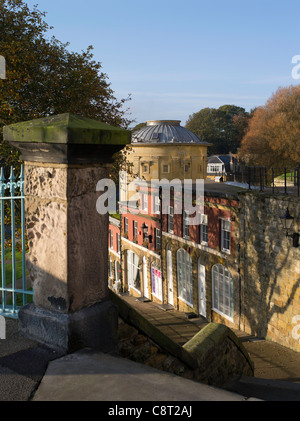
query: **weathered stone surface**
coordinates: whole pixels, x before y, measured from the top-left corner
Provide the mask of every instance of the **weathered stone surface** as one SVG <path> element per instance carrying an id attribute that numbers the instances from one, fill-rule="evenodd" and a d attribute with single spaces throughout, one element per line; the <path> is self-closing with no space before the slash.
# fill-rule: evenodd
<path id="1" fill-rule="evenodd" d="M 99 215 L 96 208 L 98 196 L 96 187 L 99 180 L 108 178 L 110 165 L 113 160 L 113 154 L 130 142 L 131 132 L 101 122 L 67 113 L 63 114 L 16 124 L 4 128 L 4 139 L 19 150 L 25 163 L 25 208 L 29 250 L 28 257 L 28 270 L 33 283 L 34 293 L 34 305 L 22 309 L 20 313 L 23 331 L 34 336 L 40 341 L 55 346 L 59 343 L 66 350 L 79 346 L 91 346 L 100 349 L 112 350 L 112 338 L 116 333 L 117 314 L 113 315 L 112 309 L 108 303 L 107 267 L 108 253 L 107 245 L 108 231 L 108 214 Z"/>
<path id="2" fill-rule="evenodd" d="M 22 333 L 28 337 L 45 345 L 66 353 L 75 351 L 84 347 L 88 347 L 106 352 L 116 351 L 118 342 L 117 333 L 118 315 L 116 307 L 109 301 L 96 304 L 91 307 L 82 309 L 76 312 L 67 314 L 57 311 L 47 310 L 37 306 L 33 303 L 25 306 L 20 313 L 19 318 L 19 328 Z"/>
<path id="3" fill-rule="evenodd" d="M 11 142 L 34 143 L 65 144 L 101 144 L 112 145 L 110 144 L 124 145 L 130 142 L 130 132 L 101 122 L 80 116 L 73 115 L 68 113 L 52 116 L 19 123 L 4 127 L 4 136 L 6 141 Z"/>
<path id="4" fill-rule="evenodd" d="M 96 184 L 100 179 L 108 177 L 109 167 L 105 166 L 80 167 L 76 168 L 56 165 L 55 168 L 26 163 L 25 168 L 26 190 L 26 219 L 29 244 L 28 269 L 31 277 L 34 281 L 34 299 L 36 304 L 46 309 L 66 312 L 71 311 L 76 311 L 83 307 L 87 307 L 103 300 L 107 295 L 107 261 L 108 253 L 106 245 L 106 240 L 108 229 L 108 220 L 107 215 L 98 215 L 96 208 L 96 203 L 99 195 L 96 191 Z M 102 248 L 101 241 L 105 238 Z"/>
<path id="5" fill-rule="evenodd" d="M 118 307 L 119 315 L 119 334 L 118 351 L 121 356 L 144 364 L 159 369 L 187 378 L 213 385 L 221 386 L 234 377 L 244 375 L 253 376 L 253 366 L 247 352 L 233 332 L 225 326 L 211 323 L 183 347 L 175 344 L 161 332 L 155 329 L 150 329 L 147 323 L 143 321 L 144 317 L 127 305 L 111 291 L 110 296 L 115 298 L 115 302 Z"/>
<path id="6" fill-rule="evenodd" d="M 242 210 L 240 222 L 241 236 L 241 312 L 241 328 L 250 334 L 269 339 L 296 351 L 300 351 L 300 344 L 293 318 L 300 314 L 300 248 L 293 247 L 291 238 L 286 238 L 286 233 L 279 218 L 285 213 L 287 206 L 294 219 L 294 223 L 290 233 L 299 231 L 300 226 L 299 222 L 300 206 L 299 198 L 291 196 L 270 195 L 251 191 L 239 195 Z"/>
<path id="7" fill-rule="evenodd" d="M 67 288 L 67 214 L 66 203 L 49 202 L 41 205 L 40 201 L 29 196 L 25 202 L 25 209 L 27 217 L 27 229 L 29 249 L 27 256 L 27 268 L 31 278 L 34 291 L 34 301 L 43 308 L 54 309 L 61 311 L 67 311 L 69 306 Z"/>

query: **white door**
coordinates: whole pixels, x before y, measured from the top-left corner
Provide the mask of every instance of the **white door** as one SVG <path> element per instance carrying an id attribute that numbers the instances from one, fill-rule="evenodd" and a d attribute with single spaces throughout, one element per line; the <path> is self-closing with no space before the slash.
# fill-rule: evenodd
<path id="1" fill-rule="evenodd" d="M 174 305 L 173 290 L 173 286 L 172 267 L 172 251 L 168 249 L 167 252 L 167 275 L 168 299 L 168 304 L 172 305 L 173 306 Z"/>
<path id="2" fill-rule="evenodd" d="M 138 292 L 140 293 L 141 287 L 141 281 L 139 263 L 139 258 L 136 254 L 129 250 L 127 252 L 127 273 L 128 289 L 129 291 L 131 287 L 132 288 Z"/>
<path id="3" fill-rule="evenodd" d="M 148 280 L 147 262 L 147 260 L 144 256 L 143 258 L 143 285 L 144 297 L 149 298 Z"/>
<path id="4" fill-rule="evenodd" d="M 199 314 L 205 317 L 206 317 L 206 297 L 205 278 L 205 266 L 199 263 L 198 264 L 198 289 L 199 309 Z"/>

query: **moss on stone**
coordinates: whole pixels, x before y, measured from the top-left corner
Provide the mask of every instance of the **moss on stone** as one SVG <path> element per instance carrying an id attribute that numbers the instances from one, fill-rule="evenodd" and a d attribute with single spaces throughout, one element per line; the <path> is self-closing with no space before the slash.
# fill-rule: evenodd
<path id="1" fill-rule="evenodd" d="M 131 133 L 129 131 L 87 118 L 66 113 L 19 123 L 4 127 L 4 139 L 9 142 L 42 143 L 71 144 L 106 144 L 125 145 L 131 142 Z"/>

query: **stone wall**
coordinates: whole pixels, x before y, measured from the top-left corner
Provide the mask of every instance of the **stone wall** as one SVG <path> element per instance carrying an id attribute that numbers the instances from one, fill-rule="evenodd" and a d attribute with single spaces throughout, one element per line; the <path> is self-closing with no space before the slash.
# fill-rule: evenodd
<path id="1" fill-rule="evenodd" d="M 281 224 L 280 217 L 285 213 L 287 206 L 291 214 L 295 219 L 291 233 L 299 231 L 300 199 L 292 196 L 277 196 L 254 192 L 240 193 L 241 212 L 240 219 L 240 235 L 241 245 L 240 256 L 241 278 L 241 328 L 249 333 L 272 340 L 282 345 L 300 352 L 299 334 L 300 312 L 300 248 L 293 247 L 292 238 L 287 238 L 286 233 Z"/>
<path id="2" fill-rule="evenodd" d="M 197 360 L 198 367 L 193 376 L 199 381 L 221 387 L 225 385 L 228 381 L 236 376 L 244 375 L 247 376 L 253 376 L 253 372 L 254 366 L 242 344 L 233 332 L 227 327 L 223 325 L 215 323 L 211 323 L 197 333 L 190 341 L 189 341 L 182 347 L 189 352 L 191 356 Z"/>
<path id="3" fill-rule="evenodd" d="M 186 378 L 193 379 L 193 370 L 177 358 L 164 350 L 163 348 L 140 331 L 131 325 L 125 323 L 123 319 L 119 317 L 119 331 L 118 352 L 120 356 L 146 365 L 152 367 L 178 375 L 182 375 Z"/>
<path id="4" fill-rule="evenodd" d="M 117 305 L 119 312 L 119 330 L 118 351 L 121 356 L 143 364 L 187 378 L 217 387 L 222 387 L 239 375 L 253 376 L 253 365 L 246 350 L 232 331 L 225 326 L 213 323 L 205 327 L 193 338 L 182 347 L 163 334 L 158 328 L 153 325 L 127 303 L 114 293 L 110 292 L 111 299 Z"/>

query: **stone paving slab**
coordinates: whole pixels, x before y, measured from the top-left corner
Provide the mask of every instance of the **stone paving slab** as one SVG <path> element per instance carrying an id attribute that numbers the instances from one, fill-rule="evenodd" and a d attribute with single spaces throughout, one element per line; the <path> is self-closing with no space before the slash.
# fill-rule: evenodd
<path id="1" fill-rule="evenodd" d="M 193 323 L 186 317 L 185 313 L 174 310 L 163 311 L 159 306 L 159 305 L 152 302 L 142 302 L 136 299 L 135 297 L 127 295 L 122 295 L 121 298 L 129 304 L 150 322 L 162 331 L 167 336 L 179 345 L 183 345 L 199 332 L 199 331 L 208 324 L 200 319 L 192 319 Z"/>
<path id="2" fill-rule="evenodd" d="M 300 353 L 287 348 L 273 342 L 264 340 L 262 341 L 257 341 L 253 341 L 243 342 L 244 347 L 247 349 L 250 357 L 254 363 L 255 372 L 254 374 L 256 378 L 278 380 L 296 383 L 300 383 Z"/>
<path id="3" fill-rule="evenodd" d="M 292 350 L 270 341 L 262 340 L 239 330 L 233 329 L 234 333 L 239 337 L 248 352 L 251 359 L 253 361 L 255 370 L 254 374 L 254 378 L 269 379 L 300 383 L 300 353 Z M 134 297 L 125 294 L 122 298 L 139 312 L 152 323 L 177 343 L 182 345 L 188 341 L 206 325 L 202 318 L 191 319 L 187 319 L 185 313 L 174 310 L 166 311 L 161 310 L 158 305 L 153 302 L 148 302 L 144 303 L 139 301 Z"/>
<path id="4" fill-rule="evenodd" d="M 245 401 L 246 398 L 238 394 L 218 389 L 171 374 L 122 358 L 86 349 L 50 362 L 44 377 L 32 401 L 147 401 L 164 402 L 215 401 Z"/>
<path id="5" fill-rule="evenodd" d="M 0 339 L 0 401 L 29 401 L 42 378 L 47 368 L 49 361 L 57 358 L 62 355 L 51 349 L 41 346 L 37 343 L 22 336 L 18 329 L 18 320 L 9 318 L 6 318 L 6 339 Z"/>

